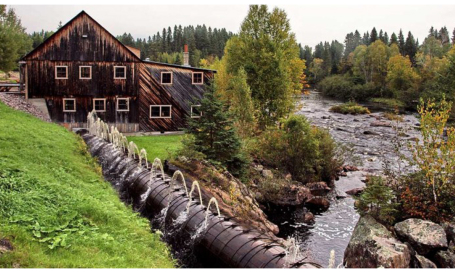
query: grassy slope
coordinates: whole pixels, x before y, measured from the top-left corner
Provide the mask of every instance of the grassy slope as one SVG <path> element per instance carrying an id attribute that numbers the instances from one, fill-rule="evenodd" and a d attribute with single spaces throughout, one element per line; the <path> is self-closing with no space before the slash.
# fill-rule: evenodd
<path id="1" fill-rule="evenodd" d="M 162 135 L 164 136 L 142 136 L 128 137 L 128 141 L 133 141 L 137 145 L 139 149 L 145 148 L 147 152 L 148 159 L 151 163 L 157 157 L 163 161 L 169 158 L 170 153 L 175 153 L 175 151 L 181 147 L 181 143 L 182 135 L 166 135 L 168 136 Z"/>
<path id="2" fill-rule="evenodd" d="M 18 266 L 23 267 L 174 267 L 167 246 L 159 240 L 159 235 L 150 233 L 148 221 L 140 217 L 123 204 L 109 184 L 103 180 L 99 167 L 88 154 L 84 143 L 79 137 L 63 128 L 54 124 L 45 123 L 27 114 L 13 110 L 0 102 L 0 237 L 7 237 L 12 243 L 15 249 L 0 256 L 0 267 Z"/>

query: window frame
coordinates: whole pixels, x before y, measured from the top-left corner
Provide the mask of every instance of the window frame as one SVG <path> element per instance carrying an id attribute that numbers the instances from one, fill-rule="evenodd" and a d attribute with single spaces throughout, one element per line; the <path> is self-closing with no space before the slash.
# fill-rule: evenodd
<path id="1" fill-rule="evenodd" d="M 55 79 L 68 79 L 68 66 L 60 65 L 59 66 L 55 66 Z M 66 70 L 66 76 L 64 77 L 58 77 L 58 73 L 57 72 L 58 68 L 65 68 Z"/>
<path id="2" fill-rule="evenodd" d="M 93 98 L 93 110 L 96 112 L 106 112 L 106 98 Z M 96 106 L 95 101 L 103 101 L 104 103 L 104 110 L 96 110 Z"/>
<path id="3" fill-rule="evenodd" d="M 88 80 L 92 79 L 92 66 L 79 66 L 79 79 L 82 80 Z M 82 77 L 82 68 L 89 68 L 90 70 L 90 76 L 86 78 L 87 77 Z"/>
<path id="4" fill-rule="evenodd" d="M 190 117 L 193 118 L 200 118 L 202 117 L 202 113 L 200 110 L 199 113 L 200 113 L 199 116 L 194 116 L 193 113 L 193 107 L 201 107 L 200 103 L 199 105 L 191 105 L 191 110 Z"/>
<path id="5" fill-rule="evenodd" d="M 150 105 L 149 110 L 149 115 L 150 119 L 167 118 L 167 119 L 172 118 L 172 105 Z M 152 117 L 152 107 L 159 107 L 160 111 L 160 116 L 158 117 Z M 169 116 L 162 116 L 162 107 L 169 107 L 170 109 Z"/>
<path id="6" fill-rule="evenodd" d="M 160 84 L 163 85 L 172 85 L 173 83 L 173 72 L 171 71 L 162 71 L 161 73 Z M 163 83 L 163 74 L 170 74 L 171 76 L 171 82 L 169 83 Z"/>
<path id="7" fill-rule="evenodd" d="M 192 84 L 195 85 L 203 85 L 204 83 L 204 72 L 192 72 Z M 199 83 L 196 83 L 194 80 L 194 75 L 196 74 L 201 74 L 201 80 L 203 80 Z"/>
<path id="8" fill-rule="evenodd" d="M 114 66 L 114 79 L 126 79 L 126 70 L 127 72 L 126 66 Z M 124 70 L 124 76 L 122 77 L 116 77 L 116 72 L 117 68 L 123 68 Z"/>
<path id="9" fill-rule="evenodd" d="M 75 98 L 63 98 L 63 112 L 66 113 L 73 113 L 77 111 L 77 107 L 76 100 Z M 67 110 L 65 109 L 65 105 L 66 101 L 74 101 L 74 110 Z"/>
<path id="10" fill-rule="evenodd" d="M 119 112 L 129 112 L 130 110 L 130 98 L 117 98 L 116 103 L 116 111 Z M 127 107 L 126 111 L 125 109 L 119 109 L 119 101 L 121 100 L 126 100 L 127 102 Z"/>

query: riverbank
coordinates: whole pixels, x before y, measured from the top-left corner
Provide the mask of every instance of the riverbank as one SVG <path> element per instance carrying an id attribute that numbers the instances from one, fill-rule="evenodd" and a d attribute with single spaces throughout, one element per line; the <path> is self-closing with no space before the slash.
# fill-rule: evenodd
<path id="1" fill-rule="evenodd" d="M 55 124 L 44 122 L 30 115 L 10 108 L 0 102 L 0 205 L 0 267 L 28 267 L 37 268 L 76 267 L 80 268 L 175 267 L 167 245 L 160 241 L 160 235 L 151 233 L 148 221 L 140 217 L 118 199 L 116 192 L 104 181 L 99 167 L 86 151 L 86 146 L 78 136 Z"/>

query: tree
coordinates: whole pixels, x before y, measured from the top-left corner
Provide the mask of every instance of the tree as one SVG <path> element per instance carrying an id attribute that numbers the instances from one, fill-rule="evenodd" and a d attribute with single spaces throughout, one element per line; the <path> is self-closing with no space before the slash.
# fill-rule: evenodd
<path id="1" fill-rule="evenodd" d="M 398 37 L 398 45 L 400 49 L 400 53 L 404 56 L 406 55 L 405 50 L 405 42 L 403 33 L 401 29 L 400 30 Z"/>
<path id="2" fill-rule="evenodd" d="M 295 35 L 291 33 L 289 21 L 285 12 L 277 8 L 270 12 L 266 5 L 251 5 L 248 14 L 242 24 L 238 37 L 232 37 L 225 49 L 225 56 L 227 63 L 227 69 L 229 73 L 235 73 L 243 66 L 247 75 L 247 82 L 251 89 L 253 101 L 258 113 L 258 120 L 261 130 L 269 125 L 276 125 L 279 120 L 291 113 L 295 106 L 293 96 L 301 92 L 302 86 L 299 82 L 300 76 L 295 80 L 294 75 L 303 73 L 305 66 L 303 62 L 293 61 L 299 58 L 299 47 L 295 40 Z"/>
<path id="3" fill-rule="evenodd" d="M 15 13 L 14 9 L 7 10 L 5 5 L 0 5 L 0 69 L 8 75 L 9 72 L 17 67 L 19 58 L 31 49 L 32 42 L 28 35 L 25 32 L 25 28 L 22 27 L 20 20 Z"/>
<path id="4" fill-rule="evenodd" d="M 390 58 L 387 65 L 387 75 L 386 80 L 388 87 L 394 90 L 401 91 L 405 91 L 412 87 L 415 87 L 419 79 L 419 75 L 415 72 L 409 59 L 400 55 L 395 56 Z"/>
<path id="5" fill-rule="evenodd" d="M 309 70 L 309 71 L 313 76 L 313 78 L 315 82 L 319 81 L 322 75 L 324 75 L 323 64 L 323 60 L 318 58 L 315 58 L 311 64 Z"/>
<path id="6" fill-rule="evenodd" d="M 213 86 L 209 86 L 200 103 L 200 109 L 202 116 L 197 119 L 188 119 L 188 127 L 185 132 L 194 136 L 194 148 L 198 152 L 203 153 L 207 159 L 215 163 L 219 163 L 226 167 L 235 176 L 240 177 L 245 173 L 245 169 L 248 162 L 246 158 L 241 152 L 241 142 L 237 135 L 230 112 L 225 110 L 225 106 L 215 94 Z"/>
<path id="7" fill-rule="evenodd" d="M 390 44 L 388 45 L 394 44 L 394 43 L 398 45 L 398 39 L 396 34 L 394 33 L 392 33 L 390 41 Z"/>
<path id="8" fill-rule="evenodd" d="M 370 78 L 367 82 L 369 81 L 373 82 L 378 85 L 383 85 L 387 70 L 388 52 L 387 46 L 380 40 L 376 40 L 375 42 L 370 45 L 367 49 L 367 55 L 369 72 Z"/>
<path id="9" fill-rule="evenodd" d="M 409 30 L 408 34 L 404 47 L 404 55 L 407 55 L 411 61 L 412 64 L 415 65 L 415 55 L 417 52 L 417 44 L 413 36 Z"/>
<path id="10" fill-rule="evenodd" d="M 370 44 L 375 42 L 378 38 L 378 34 L 376 28 L 374 27 L 371 32 L 370 37 Z"/>
<path id="11" fill-rule="evenodd" d="M 367 46 L 365 45 L 360 45 L 354 50 L 353 55 L 353 69 L 354 75 L 355 75 L 361 78 L 367 82 L 368 82 L 369 78 L 369 73 L 367 55 Z"/>

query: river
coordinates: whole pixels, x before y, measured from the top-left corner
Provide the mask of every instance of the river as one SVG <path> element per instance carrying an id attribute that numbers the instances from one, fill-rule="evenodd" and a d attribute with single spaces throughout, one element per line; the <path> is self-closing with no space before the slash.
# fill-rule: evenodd
<path id="1" fill-rule="evenodd" d="M 344 193 L 353 188 L 365 187 L 363 181 L 368 174 L 380 174 L 383 170 L 384 158 L 391 163 L 391 168 L 398 169 L 398 157 L 394 152 L 394 146 L 392 139 L 396 131 L 390 126 L 391 122 L 383 117 L 383 110 L 377 108 L 372 105 L 366 105 L 373 113 L 368 115 L 346 115 L 329 112 L 330 107 L 342 102 L 322 97 L 318 92 L 313 91 L 308 95 L 303 95 L 301 101 L 302 107 L 297 113 L 306 116 L 311 123 L 320 127 L 326 128 L 337 142 L 350 146 L 352 151 L 351 159 L 356 158 L 347 164 L 356 164 L 360 171 L 349 172 L 334 183 L 334 190 L 329 196 L 332 204 L 327 211 L 320 213 L 315 212 L 315 220 L 313 224 L 307 224 L 292 220 L 292 217 L 279 219 L 280 232 L 279 237 L 286 237 L 292 236 L 298 240 L 304 255 L 308 259 L 324 266 L 328 266 L 331 249 L 335 251 L 335 266 L 341 265 L 343 261 L 343 255 L 359 217 L 354 208 L 354 199 Z M 407 129 L 402 139 L 411 139 L 420 136 L 416 128 L 419 122 L 415 113 L 402 113 L 403 121 L 399 126 Z M 403 153 L 409 156 L 409 151 L 405 148 Z"/>

